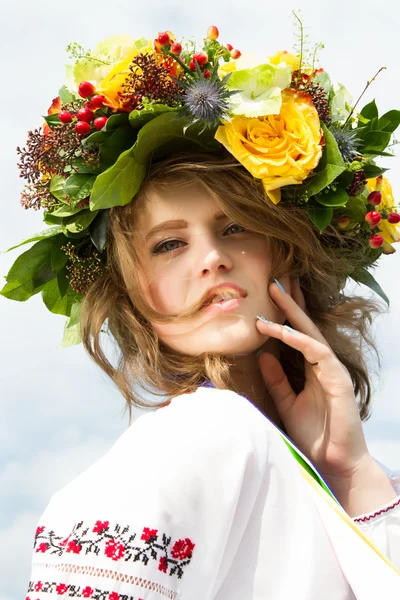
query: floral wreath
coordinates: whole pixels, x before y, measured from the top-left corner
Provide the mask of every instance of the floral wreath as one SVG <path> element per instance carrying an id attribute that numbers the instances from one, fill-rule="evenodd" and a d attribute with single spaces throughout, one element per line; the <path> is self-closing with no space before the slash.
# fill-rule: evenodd
<path id="1" fill-rule="evenodd" d="M 220 44 L 218 27 L 210 26 L 200 51 L 192 40 L 181 44 L 170 31 L 161 32 L 155 40 L 113 36 L 99 43 L 94 51 L 87 51 L 75 42 L 66 47 L 73 63 L 66 66 L 67 81 L 51 104 L 43 127 L 29 132 L 25 149 L 18 148 L 20 174 L 27 182 L 20 197 L 23 208 L 44 209 L 44 222 L 51 226 L 8 250 L 36 241 L 31 248 L 18 257 L 8 272 L 1 295 L 21 302 L 40 292 L 46 306 L 51 312 L 68 316 L 60 348 L 80 342 L 79 321 L 82 302 L 92 282 L 107 269 L 106 250 L 108 212 L 111 207 L 129 204 L 139 191 L 153 157 L 168 156 L 172 151 L 195 149 L 219 154 L 224 148 L 259 181 L 273 204 L 294 203 L 304 208 L 304 213 L 321 233 L 330 226 L 344 239 L 357 238 L 365 247 L 364 265 L 355 265 L 348 277 L 370 287 L 389 304 L 388 298 L 368 270 L 381 255 L 396 252 L 393 243 L 400 241 L 400 215 L 396 210 L 390 183 L 375 161 L 382 156 L 394 156 L 386 151 L 400 122 L 400 110 L 391 110 L 380 117 L 374 100 L 356 113 L 355 108 L 366 89 L 384 67 L 369 82 L 355 105 L 351 107 L 351 96 L 342 84 L 333 83 L 325 69 L 315 67 L 317 54 L 324 44 L 316 44 L 308 59 L 301 18 L 293 12 L 300 29 L 299 44 L 295 54 L 283 51 L 267 57 L 242 52 L 228 44 Z"/>

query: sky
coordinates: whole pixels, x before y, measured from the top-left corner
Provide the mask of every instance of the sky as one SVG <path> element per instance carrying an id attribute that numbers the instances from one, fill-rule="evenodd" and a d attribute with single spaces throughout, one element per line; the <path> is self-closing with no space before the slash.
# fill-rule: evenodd
<path id="1" fill-rule="evenodd" d="M 291 51 L 295 42 L 292 11 L 300 9 L 312 43 L 323 42 L 325 47 L 320 54 L 320 63 L 336 81 L 341 81 L 356 99 L 380 66 L 387 67 L 366 92 L 361 106 L 375 98 L 381 114 L 393 108 L 400 108 L 400 83 L 398 75 L 400 5 L 394 0 L 364 0 L 362 4 L 339 0 L 332 2 L 309 0 L 296 4 L 285 2 L 204 0 L 200 3 L 118 0 L 111 2 L 84 3 L 80 0 L 58 3 L 35 0 L 3 0 L 0 23 L 1 69 L 2 74 L 0 160 L 2 218 L 0 222 L 0 252 L 43 228 L 41 212 L 25 211 L 18 204 L 23 181 L 19 179 L 15 147 L 25 145 L 27 131 L 41 125 L 43 115 L 65 81 L 66 46 L 73 41 L 92 49 L 98 41 L 115 34 L 152 38 L 160 31 L 172 30 L 178 39 L 195 38 L 200 44 L 210 25 L 218 25 L 221 40 L 239 49 L 269 55 L 280 49 Z M 0 297 L 0 408 L 0 600 L 15 600 L 24 597 L 29 579 L 34 530 L 51 496 L 108 450 L 129 424 L 122 395 L 85 353 L 81 345 L 57 350 L 62 337 L 65 318 L 48 312 L 39 294 L 23 304 Z M 372 379 L 374 387 L 372 417 L 364 426 L 369 449 L 373 456 L 392 469 L 400 469 L 400 400 L 398 389 L 400 366 L 399 338 L 400 325 L 399 242 L 397 254 L 383 257 L 374 275 L 391 300 L 390 310 L 374 322 L 373 329 L 382 359 L 382 371 Z M 384 159 L 379 163 L 392 170 L 387 173 L 396 195 L 400 198 L 400 163 L 397 157 Z M 4 276 L 21 251 L 0 254 L 0 277 Z M 361 287 L 354 285 L 351 289 L 360 294 Z"/>

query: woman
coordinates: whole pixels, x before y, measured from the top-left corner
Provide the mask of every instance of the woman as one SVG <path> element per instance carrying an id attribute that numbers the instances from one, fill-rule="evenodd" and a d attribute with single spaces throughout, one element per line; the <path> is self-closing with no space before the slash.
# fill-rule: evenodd
<path id="1" fill-rule="evenodd" d="M 340 144 L 314 120 L 323 118 L 302 94 L 293 94 L 284 83 L 280 116 L 261 121 L 275 145 L 290 132 L 297 148 L 284 174 L 263 170 L 256 176 L 229 137 L 236 119 L 221 124 L 214 137 L 223 145 L 211 152 L 192 152 L 205 130 L 192 135 L 192 146 L 176 152 L 176 144 L 166 147 L 165 140 L 177 126 L 176 116 L 151 114 L 152 132 L 147 128 L 148 108 L 145 104 L 130 119 L 141 128 L 132 149 L 124 152 L 107 172 L 95 173 L 89 208 L 101 214 L 105 196 L 119 191 L 118 200 L 108 207 L 107 239 L 100 243 L 97 229 L 86 233 L 101 252 L 107 246 L 105 269 L 87 271 L 87 253 L 79 264 L 85 231 L 68 248 L 54 231 L 52 270 L 58 248 L 70 258 L 69 281 L 83 297 L 78 320 L 70 308 L 68 330 L 78 321 L 85 349 L 122 391 L 129 409 L 134 405 L 152 409 L 136 420 L 103 458 L 54 495 L 37 526 L 29 600 L 53 597 L 154 599 L 161 597 L 217 600 L 395 598 L 400 590 L 400 476 L 386 471 L 369 454 L 362 427 L 370 403 L 370 383 L 360 342 L 372 344 L 367 327 L 372 313 L 380 310 L 372 300 L 345 296 L 341 289 L 355 265 L 362 268 L 378 255 L 365 250 L 374 234 L 353 225 L 351 236 L 340 235 L 343 219 L 357 221 L 350 209 L 359 181 L 333 179 L 349 191 L 335 221 L 321 234 L 318 217 L 308 218 L 303 203 L 290 196 L 290 189 L 313 177 L 314 169 Z M 121 354 L 114 367 L 102 351 L 100 335 L 106 321 Z M 88 218 L 69 179 L 63 187 L 76 202 L 62 224 L 64 237 L 76 214 Z M 106 115 L 124 113 L 104 83 L 98 85 Z M 156 39 L 153 69 L 157 63 L 157 44 L 179 56 L 170 35 L 165 31 Z M 104 161 L 109 138 L 104 134 L 87 140 L 84 149 L 98 143 Z M 122 201 L 132 170 L 139 183 L 130 202 Z M 142 389 L 168 398 L 154 408 L 143 400 Z M 297 119 L 289 132 L 289 109 L 305 113 L 308 134 Z M 206 86 L 205 62 L 198 52 L 195 65 L 199 81 Z M 78 93 L 96 103 L 93 84 L 84 81 Z M 373 200 L 375 190 L 368 190 L 362 220 Z M 148 156 L 151 135 L 163 138 Z M 315 201 L 326 207 L 314 188 L 308 211 Z M 51 218 L 65 218 L 58 207 Z M 146 55 L 143 51 L 140 64 L 144 74 Z M 302 148 L 299 130 L 308 139 Z M 241 145 L 247 149 L 254 135 Z M 161 65 L 170 74 L 171 63 Z"/>

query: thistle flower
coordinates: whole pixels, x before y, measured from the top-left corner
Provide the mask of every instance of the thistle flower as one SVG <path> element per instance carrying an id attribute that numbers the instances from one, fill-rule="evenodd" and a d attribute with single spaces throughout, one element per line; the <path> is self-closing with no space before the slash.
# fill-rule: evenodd
<path id="1" fill-rule="evenodd" d="M 358 148 L 361 140 L 357 139 L 357 134 L 355 131 L 345 128 L 331 126 L 329 129 L 338 144 L 339 150 L 345 162 L 352 162 L 353 158 L 359 154 Z"/>
<path id="2" fill-rule="evenodd" d="M 211 77 L 205 78 L 196 61 L 196 65 L 197 77 L 192 77 L 188 81 L 174 80 L 181 86 L 185 88 L 185 92 L 181 99 L 184 105 L 184 109 L 179 114 L 189 117 L 193 123 L 202 122 L 204 126 L 202 132 L 207 128 L 211 129 L 223 123 L 229 117 L 229 105 L 228 100 L 230 96 L 236 93 L 236 90 L 228 90 L 225 85 L 231 74 L 226 75 L 221 81 L 217 76 L 218 64 L 215 65 Z"/>

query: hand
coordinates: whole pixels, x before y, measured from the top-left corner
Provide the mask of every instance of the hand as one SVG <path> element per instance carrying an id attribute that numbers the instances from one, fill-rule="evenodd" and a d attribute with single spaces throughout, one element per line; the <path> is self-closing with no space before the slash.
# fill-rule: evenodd
<path id="1" fill-rule="evenodd" d="M 297 281 L 291 281 L 291 293 L 283 293 L 275 282 L 270 285 L 270 296 L 297 333 L 292 333 L 284 326 L 275 323 L 267 324 L 257 319 L 256 324 L 258 331 L 264 335 L 278 339 L 304 354 L 305 378 L 304 389 L 296 396 L 278 359 L 267 352 L 261 354 L 258 360 L 264 380 L 281 419 L 290 438 L 311 461 L 327 481 L 344 478 L 350 480 L 371 458 L 368 451 L 353 389 L 352 380 L 346 367 L 339 361 L 320 331 L 307 314 L 304 296 Z"/>

